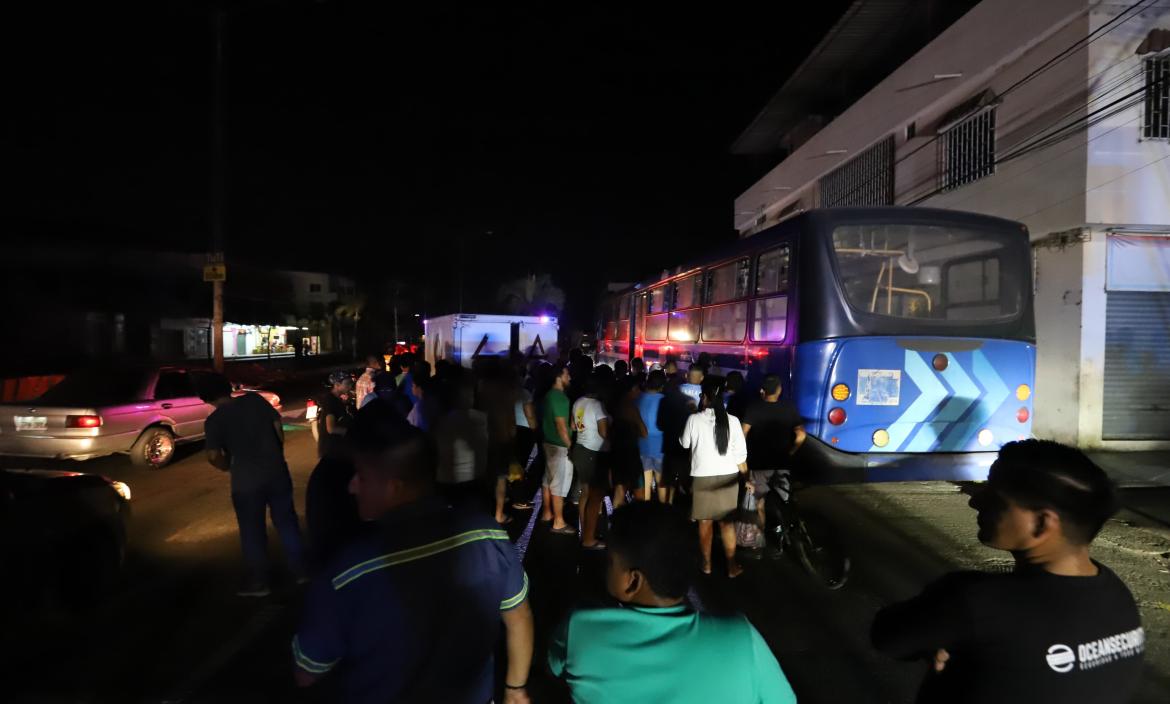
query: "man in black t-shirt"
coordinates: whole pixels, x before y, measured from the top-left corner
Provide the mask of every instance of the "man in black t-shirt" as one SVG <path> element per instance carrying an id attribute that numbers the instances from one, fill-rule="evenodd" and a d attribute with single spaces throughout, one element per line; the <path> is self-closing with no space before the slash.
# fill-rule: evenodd
<path id="1" fill-rule="evenodd" d="M 760 393 L 762 398 L 747 409 L 741 422 L 747 443 L 751 482 L 757 502 L 757 509 L 760 526 L 764 525 L 764 506 L 769 484 L 774 474 L 780 471 L 786 481 L 789 470 L 790 458 L 799 449 L 806 439 L 802 418 L 796 408 L 790 404 L 781 401 L 782 385 L 780 377 L 774 373 L 764 377 Z M 787 481 L 781 483 L 781 498 L 787 499 Z"/>
<path id="2" fill-rule="evenodd" d="M 340 445 L 340 440 L 344 435 L 352 420 L 352 414 L 349 403 L 354 387 L 354 381 L 349 373 L 342 371 L 332 373 L 329 377 L 330 391 L 322 396 L 317 418 L 318 428 L 318 458 L 324 457 Z"/>
<path id="3" fill-rule="evenodd" d="M 249 392 L 233 399 L 231 384 L 220 374 L 205 374 L 199 379 L 199 397 L 215 408 L 205 422 L 207 460 L 215 467 L 230 473 L 231 496 L 238 523 L 242 550 L 248 572 L 245 584 L 237 594 L 241 596 L 266 596 L 269 592 L 269 574 L 267 552 L 266 509 L 269 513 L 280 537 L 290 569 L 299 581 L 306 577 L 300 528 L 294 506 L 292 481 L 284 455 L 284 435 L 281 417 L 263 396 Z"/>
<path id="4" fill-rule="evenodd" d="M 979 540 L 988 546 L 1011 552 L 1017 563 L 1011 574 L 957 573 L 941 578 L 914 599 L 884 608 L 874 620 L 872 635 L 875 648 L 900 659 L 925 659 L 933 664 L 919 695 L 918 702 L 1065 704 L 1069 702 L 1118 703 L 1130 701 L 1140 678 L 1145 638 L 1135 601 L 1125 584 L 1110 570 L 1089 557 L 1089 544 L 1117 507 L 1116 495 L 1104 472 L 1079 451 L 1050 441 L 1028 440 L 1003 446 L 986 482 L 969 502 L 978 512 Z"/>

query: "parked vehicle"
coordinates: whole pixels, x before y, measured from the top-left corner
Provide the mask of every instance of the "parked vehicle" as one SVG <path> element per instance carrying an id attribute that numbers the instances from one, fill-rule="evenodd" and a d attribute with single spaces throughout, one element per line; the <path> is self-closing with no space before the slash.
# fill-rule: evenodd
<path id="1" fill-rule="evenodd" d="M 63 471 L 0 469 L 0 573 L 6 576 L 0 583 L 0 603 L 11 608 L 19 608 L 50 596 L 68 604 L 76 604 L 109 588 L 117 577 L 124 563 L 131 493 L 127 485 L 99 475 Z"/>
<path id="2" fill-rule="evenodd" d="M 200 440 L 204 437 L 204 422 L 213 409 L 199 399 L 196 393 L 197 376 L 208 371 L 167 366 L 159 367 L 87 370 L 71 374 L 36 400 L 19 404 L 0 405 L 0 455 L 82 460 L 119 453 L 128 454 L 133 464 L 159 469 L 171 462 L 177 445 Z M 260 392 L 279 411 L 281 398 L 269 392 Z M 237 389 L 234 394 L 248 393 L 243 389 Z"/>

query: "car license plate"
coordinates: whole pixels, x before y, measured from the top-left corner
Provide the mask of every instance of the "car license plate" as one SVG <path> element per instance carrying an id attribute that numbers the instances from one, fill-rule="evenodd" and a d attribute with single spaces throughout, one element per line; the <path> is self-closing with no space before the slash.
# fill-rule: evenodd
<path id="1" fill-rule="evenodd" d="M 309 406 L 306 410 L 306 419 L 311 421 L 316 419 L 318 410 L 317 406 Z"/>
<path id="2" fill-rule="evenodd" d="M 43 430 L 47 428 L 47 417 L 41 416 L 14 416 L 15 431 L 32 431 Z"/>

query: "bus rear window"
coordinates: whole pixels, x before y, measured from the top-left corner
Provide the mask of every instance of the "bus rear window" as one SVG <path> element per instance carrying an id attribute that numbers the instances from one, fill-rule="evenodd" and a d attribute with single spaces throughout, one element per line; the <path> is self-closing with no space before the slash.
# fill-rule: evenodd
<path id="1" fill-rule="evenodd" d="M 1026 282 L 1020 248 L 1011 241 L 1021 235 L 1011 231 L 1001 233 L 938 226 L 888 224 L 840 226 L 833 231 L 833 245 L 840 285 L 853 309 L 866 313 L 901 318 L 966 321 L 991 320 L 1014 316 L 1020 311 L 1022 299 L 1021 286 Z"/>

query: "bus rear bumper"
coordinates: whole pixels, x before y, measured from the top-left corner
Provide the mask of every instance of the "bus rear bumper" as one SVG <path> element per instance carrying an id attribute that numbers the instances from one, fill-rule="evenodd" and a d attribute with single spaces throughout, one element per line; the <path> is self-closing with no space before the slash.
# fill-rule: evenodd
<path id="1" fill-rule="evenodd" d="M 823 484 L 922 481 L 985 481 L 998 452 L 932 453 L 851 453 L 838 450 L 813 437 L 809 436 L 796 457 L 800 478 L 808 483 Z"/>

